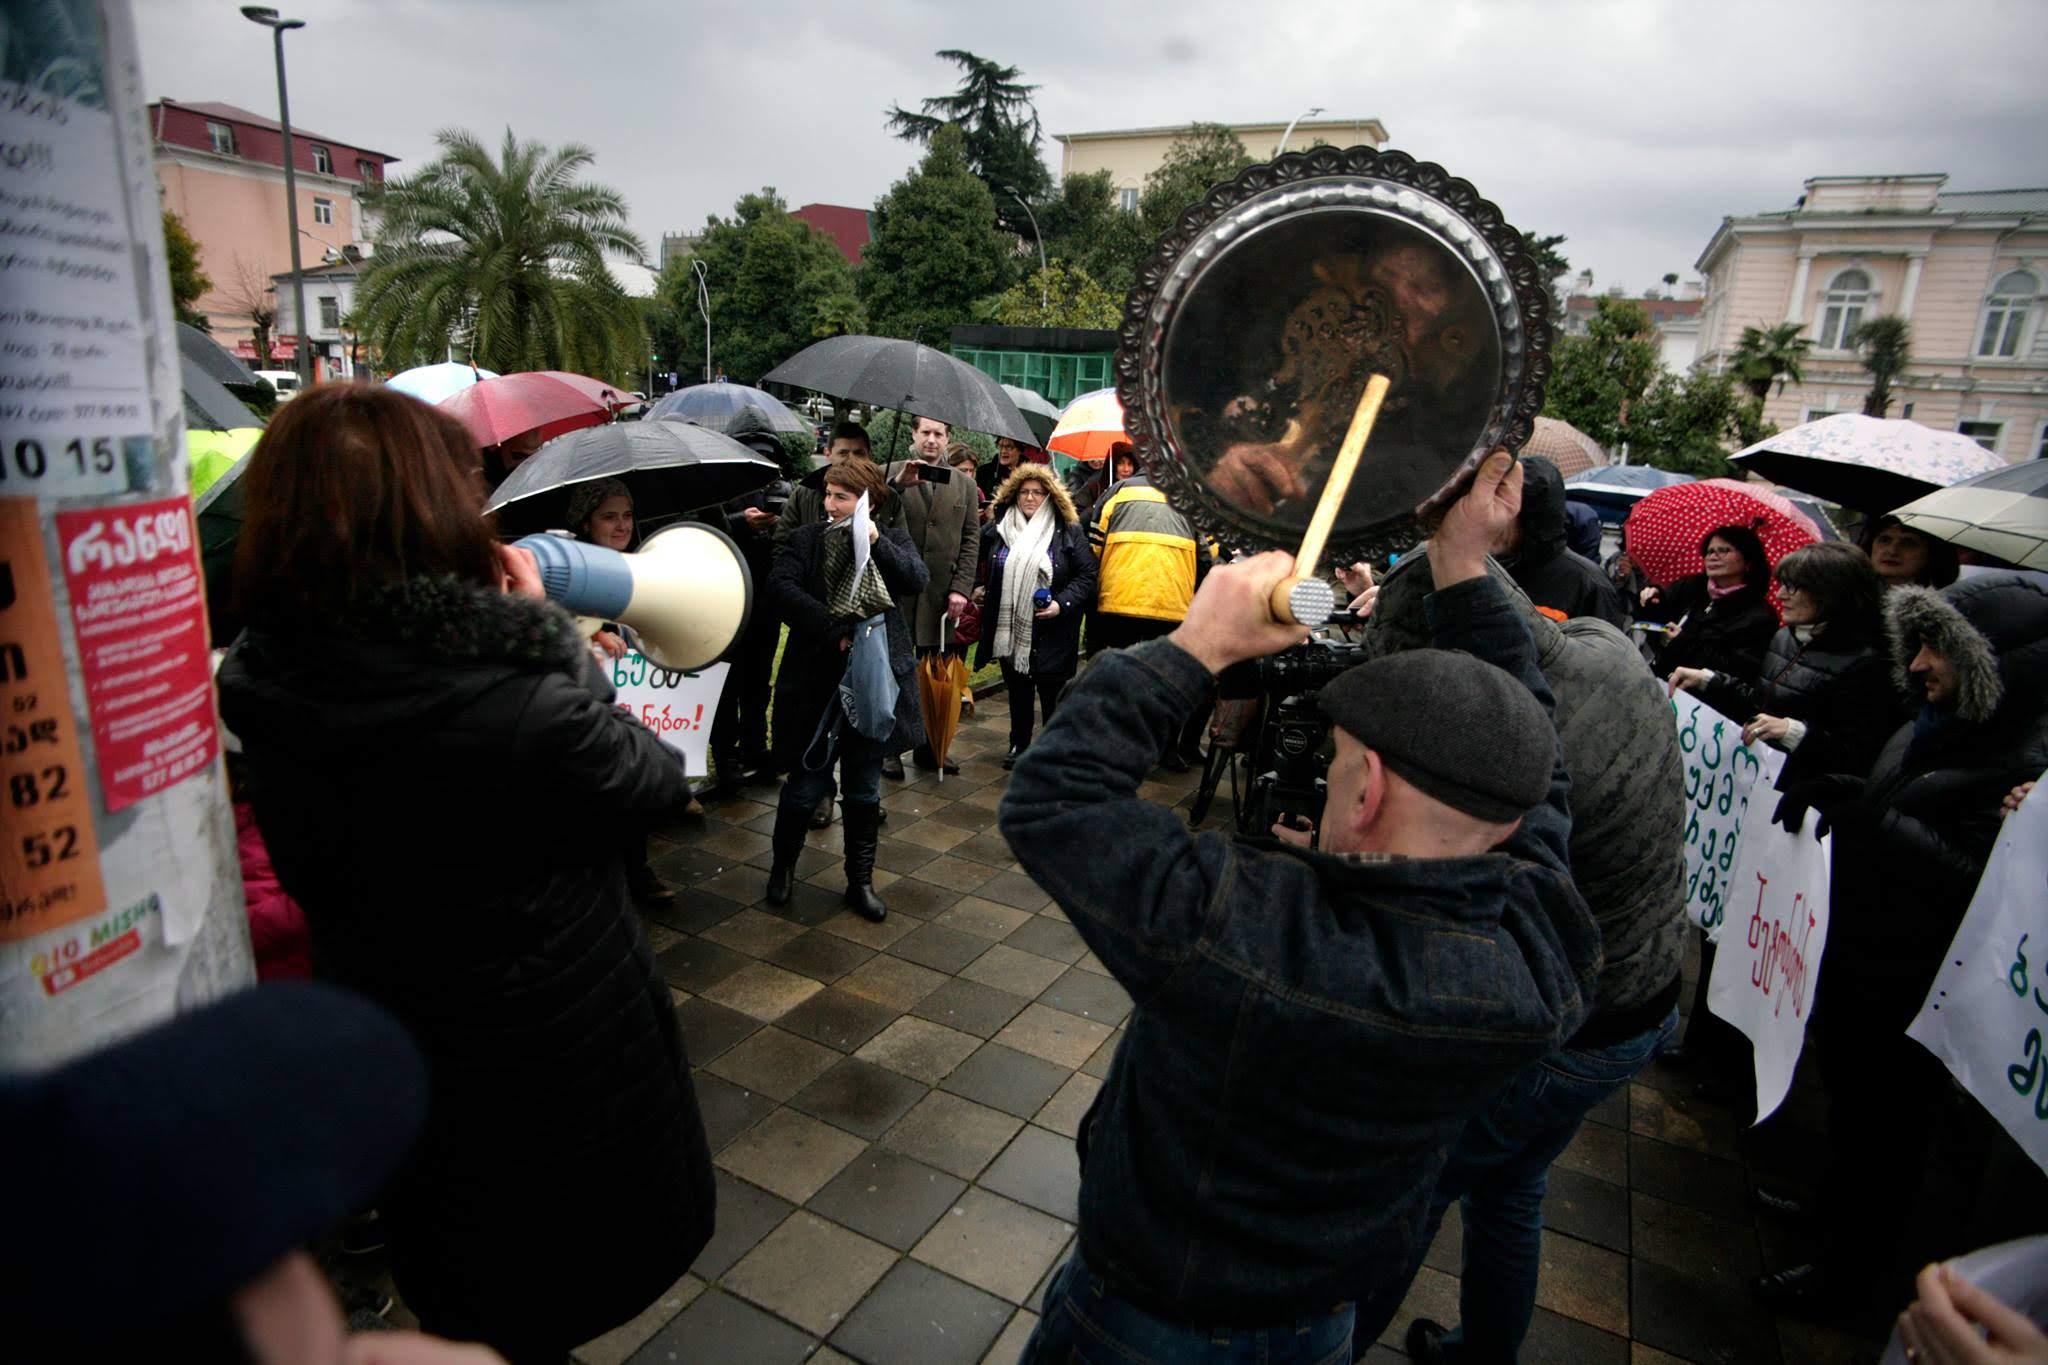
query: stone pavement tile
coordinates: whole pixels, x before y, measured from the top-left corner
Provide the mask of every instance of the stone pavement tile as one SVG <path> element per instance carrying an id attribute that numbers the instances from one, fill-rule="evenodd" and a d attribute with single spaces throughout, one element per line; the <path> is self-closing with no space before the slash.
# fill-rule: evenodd
<path id="1" fill-rule="evenodd" d="M 762 962 L 750 962 L 699 993 L 706 998 L 766 1022 L 772 1022 L 824 988 L 822 983 Z"/>
<path id="2" fill-rule="evenodd" d="M 762 1026 L 760 1021 L 700 997 L 693 996 L 677 1008 L 677 1018 L 691 1063 L 700 1066 L 715 1058 Z"/>
<path id="3" fill-rule="evenodd" d="M 866 1061 L 884 1066 L 929 1084 L 936 1084 L 979 1046 L 979 1039 L 918 1017 L 902 1017 L 858 1049 L 855 1055 Z"/>
<path id="4" fill-rule="evenodd" d="M 723 856 L 700 847 L 681 846 L 651 858 L 648 865 L 663 881 L 686 887 L 725 870 L 740 860 Z"/>
<path id="5" fill-rule="evenodd" d="M 1074 1252 L 1078 1237 L 1070 1239 L 1053 1261 L 1032 1292 L 1024 1307 L 1030 1311 L 1043 1315 L 1047 1293 L 1052 1279 Z"/>
<path id="6" fill-rule="evenodd" d="M 921 1101 L 882 1138 L 882 1146 L 965 1179 L 973 1179 L 1023 1126 L 1022 1121 L 1001 1112 L 937 1090 Z"/>
<path id="7" fill-rule="evenodd" d="M 1011 946 L 1069 965 L 1078 962 L 1087 950 L 1078 932 L 1063 920 L 1043 915 L 1035 915 L 1003 940 Z"/>
<path id="8" fill-rule="evenodd" d="M 779 1021 L 780 1027 L 841 1052 L 851 1052 L 879 1032 L 897 1017 L 898 1010 L 837 987 L 828 987 L 792 1010 Z"/>
<path id="9" fill-rule="evenodd" d="M 998 870 L 1007 870 L 1015 867 L 1015 860 L 1006 841 L 998 830 L 989 830 L 977 834 L 957 845 L 953 851 L 959 856 L 984 863 Z"/>
<path id="10" fill-rule="evenodd" d="M 1522 1365 L 1629 1365 L 1630 1342 L 1625 1338 L 1539 1307 L 1535 1311 L 1518 1358 Z"/>
<path id="11" fill-rule="evenodd" d="M 1867 1341 L 1833 1326 L 1785 1317 L 1778 1319 L 1776 1324 L 1784 1362 L 1793 1365 L 1868 1365 L 1879 1348 L 1875 1334 Z"/>
<path id="12" fill-rule="evenodd" d="M 911 1257 L 1015 1303 L 1023 1303 L 1072 1233 L 1071 1225 L 981 1189 L 969 1189 L 911 1251 Z"/>
<path id="13" fill-rule="evenodd" d="M 1726 1109 L 1688 1096 L 1681 1097 L 1643 1085 L 1629 1085 L 1629 1128 L 1633 1133 L 1729 1160 L 1740 1158 L 1740 1126 Z"/>
<path id="14" fill-rule="evenodd" d="M 1749 1184 L 1741 1165 L 1633 1134 L 1629 1139 L 1629 1182 L 1631 1189 L 1712 1213 L 1738 1218 L 1746 1215 L 1749 1197 Z"/>
<path id="15" fill-rule="evenodd" d="M 669 906 L 641 910 L 643 918 L 688 935 L 698 934 L 738 912 L 742 906 L 725 898 L 706 893 L 697 887 L 678 892 L 675 902 Z"/>
<path id="16" fill-rule="evenodd" d="M 766 1027 L 749 1037 L 703 1069 L 711 1074 L 778 1101 L 786 1101 L 835 1063 L 839 1056 L 830 1048 L 775 1027 Z"/>
<path id="17" fill-rule="evenodd" d="M 657 956 L 662 952 L 680 942 L 684 936 L 681 932 L 656 923 L 646 923 L 641 926 L 641 931 L 648 945 L 649 951 Z"/>
<path id="18" fill-rule="evenodd" d="M 1028 1124 L 977 1181 L 981 1186 L 1071 1224 L 1078 1220 L 1079 1168 L 1077 1152 L 1071 1140 Z"/>
<path id="19" fill-rule="evenodd" d="M 694 841 L 692 847 L 710 852 L 734 862 L 744 862 L 752 856 L 769 848 L 771 840 L 768 836 L 735 826 L 729 826 L 709 833 Z M 757 818 L 751 815 L 746 818 Z"/>
<path id="20" fill-rule="evenodd" d="M 800 881 L 793 887 L 790 903 L 780 907 L 760 906 L 763 912 L 805 928 L 817 927 L 845 913 L 843 879 L 836 873 L 822 884 Z M 840 866 L 835 859 L 834 867 Z"/>
<path id="21" fill-rule="evenodd" d="M 1631 1249 L 1630 1192 L 1626 1186 L 1568 1170 L 1554 1169 L 1549 1173 L 1547 1194 L 1541 1207 L 1545 1226 L 1562 1233 L 1628 1255 Z"/>
<path id="22" fill-rule="evenodd" d="M 916 1361 L 918 1365 L 976 1365 L 1013 1315 L 1010 1304 L 912 1260 L 899 1261 L 831 1337 L 830 1344 L 852 1358 L 877 1365 Z M 739 1359 L 733 1355 L 708 1354 L 690 1359 Z"/>
<path id="23" fill-rule="evenodd" d="M 752 788 L 758 796 L 767 797 L 766 801 L 742 796 L 737 796 L 705 801 L 704 805 L 709 818 L 705 823 L 707 828 L 720 822 L 731 825 L 742 825 L 761 816 L 773 814 L 776 789 L 772 784 L 762 783 Z"/>
<path id="24" fill-rule="evenodd" d="M 926 882 L 913 874 L 902 878 L 888 888 L 885 899 L 892 913 L 902 912 L 923 920 L 932 920 L 960 900 L 962 893 L 931 882 Z"/>
<path id="25" fill-rule="evenodd" d="M 806 829 L 803 839 L 805 845 L 837 855 L 843 854 L 843 825 L 836 819 L 833 824 L 823 829 Z"/>
<path id="26" fill-rule="evenodd" d="M 838 988 L 878 1002 L 900 1012 L 910 1009 L 945 984 L 948 978 L 940 972 L 881 953 L 840 978 L 836 984 Z"/>
<path id="27" fill-rule="evenodd" d="M 693 1078 L 710 1151 L 714 1154 L 775 1109 L 776 1101 L 768 1096 L 707 1073 L 699 1072 Z"/>
<path id="28" fill-rule="evenodd" d="M 892 1250 L 806 1211 L 798 1211 L 759 1244 L 721 1278 L 721 1288 L 753 1302 L 820 1336 L 829 1334 L 898 1258 Z"/>
<path id="29" fill-rule="evenodd" d="M 1638 1341 L 1630 1343 L 1629 1365 L 1695 1365 L 1693 1363 L 1659 1350 Z M 1788 1355 L 1787 1359 L 1800 1361 L 1804 1365 L 1808 1358 Z"/>
<path id="30" fill-rule="evenodd" d="M 941 854 L 917 870 L 918 878 L 964 894 L 972 893 L 998 874 L 985 865 L 948 854 Z"/>
<path id="31" fill-rule="evenodd" d="M 1425 1255 L 1424 1264 L 1456 1277 L 1462 1273 L 1462 1213 L 1460 1204 L 1454 1203 L 1447 1208 L 1444 1217 Z"/>
<path id="32" fill-rule="evenodd" d="M 1731 1365 L 1773 1361 L 1778 1356 L 1778 1336 L 1771 1318 L 1743 1289 L 1731 1289 L 1693 1278 L 1647 1260 L 1638 1260 L 1634 1266 L 1631 1316 L 1636 1339 L 1687 1360 Z"/>
<path id="33" fill-rule="evenodd" d="M 988 939 L 937 924 L 926 924 L 901 937 L 889 946 L 894 955 L 948 974 L 955 974 L 988 948 Z"/>
<path id="34" fill-rule="evenodd" d="M 797 875 L 799 879 L 807 878 L 824 869 L 842 866 L 843 860 L 824 851 L 804 846 L 799 850 L 796 862 Z M 746 859 L 747 864 L 764 872 L 770 870 L 773 864 L 773 852 L 771 848 Z"/>
<path id="35" fill-rule="evenodd" d="M 1123 1035 L 1120 1029 L 1115 1035 L 1101 1045 L 1090 1057 L 1080 1070 L 1086 1074 L 1098 1080 L 1106 1080 Z"/>
<path id="36" fill-rule="evenodd" d="M 1037 997 L 1041 1002 L 1055 1008 L 1114 1027 L 1121 1024 L 1128 1016 L 1133 1006 L 1129 995 L 1112 979 L 1073 966 Z"/>
<path id="37" fill-rule="evenodd" d="M 873 922 L 849 910 L 841 909 L 818 926 L 828 933 L 872 949 L 885 949 L 920 927 L 919 922 L 906 916 L 891 917 L 879 922 Z"/>
<path id="38" fill-rule="evenodd" d="M 996 821 L 996 815 L 993 809 L 963 801 L 948 803 L 947 808 L 928 817 L 936 822 L 973 833 L 978 833 L 993 827 Z"/>
<path id="39" fill-rule="evenodd" d="M 892 831 L 893 838 L 931 851 L 935 854 L 947 852 L 970 840 L 973 836 L 972 832 L 938 822 L 934 819 L 924 819 Z"/>
<path id="40" fill-rule="evenodd" d="M 1038 1315 L 1026 1309 L 1019 1309 L 983 1358 L 981 1365 L 1016 1365 L 1021 1359 L 1023 1351 L 1039 1321 Z"/>
<path id="41" fill-rule="evenodd" d="M 911 1013 L 983 1038 L 991 1037 L 1029 1003 L 1028 999 L 977 982 L 954 978 L 947 981 L 916 1004 Z"/>
<path id="42" fill-rule="evenodd" d="M 1402 1350 L 1409 1324 L 1417 1317 L 1428 1318 L 1445 1325 L 1457 1322 L 1459 1314 L 1458 1283 L 1455 1277 L 1425 1266 L 1418 1273 L 1399 1308 L 1377 1340 L 1382 1345 Z"/>
<path id="43" fill-rule="evenodd" d="M 672 1365 L 680 1361 L 745 1361 L 762 1365 L 796 1365 L 810 1355 L 813 1338 L 755 1307 L 714 1288 L 705 1293 L 669 1323 L 632 1357 L 633 1365 Z"/>
<path id="44" fill-rule="evenodd" d="M 874 950 L 818 929 L 806 931 L 766 956 L 765 961 L 830 985 L 874 956 Z"/>
<path id="45" fill-rule="evenodd" d="M 746 909 L 704 932 L 703 938 L 752 957 L 765 957 L 804 932 L 802 927 L 755 909 Z"/>
<path id="46" fill-rule="evenodd" d="M 802 1204 L 863 1150 L 863 1141 L 809 1116 L 784 1108 L 767 1117 L 725 1148 L 715 1159 L 719 1166 L 791 1202 Z"/>
<path id="47" fill-rule="evenodd" d="M 687 1273 L 633 1319 L 576 1349 L 571 1358 L 575 1365 L 622 1365 L 663 1326 L 693 1302 L 705 1289 L 705 1283 L 695 1275 Z"/>
<path id="48" fill-rule="evenodd" d="M 915 789 L 904 789 L 884 796 L 880 804 L 889 812 L 892 820 L 900 818 L 903 824 L 908 825 L 955 804 L 951 799 L 932 792 Z"/>
<path id="49" fill-rule="evenodd" d="M 947 928 L 974 935 L 986 941 L 1000 941 L 1030 920 L 1030 912 L 1003 906 L 976 896 L 961 898 L 947 913 L 937 917 L 934 923 Z"/>
<path id="50" fill-rule="evenodd" d="M 1027 1120 L 1045 1104 L 1071 1074 L 1069 1070 L 996 1043 L 987 1043 L 961 1064 L 943 1082 L 942 1089 Z"/>
<path id="51" fill-rule="evenodd" d="M 1628 1125 L 1628 1086 L 1618 1088 L 1586 1114 L 1588 1121 L 1617 1129 L 1626 1129 Z"/>
<path id="52" fill-rule="evenodd" d="M 1063 975 L 1065 970 L 1060 963 L 999 942 L 959 972 L 961 978 L 1028 998 L 1038 996 Z"/>
<path id="53" fill-rule="evenodd" d="M 980 789 L 961 798 L 961 804 L 975 806 L 992 811 L 998 811 L 1004 792 L 1000 787 L 991 786 Z"/>
<path id="54" fill-rule="evenodd" d="M 1102 1085 L 1101 1081 L 1084 1073 L 1074 1073 L 1038 1112 L 1032 1120 L 1036 1124 L 1071 1139 L 1077 1136 L 1081 1122 Z"/>
<path id="55" fill-rule="evenodd" d="M 1112 975 L 1104 963 L 1091 951 L 1086 953 L 1076 961 L 1075 965 L 1082 970 L 1106 977 Z"/>
<path id="56" fill-rule="evenodd" d="M 995 1036 L 995 1041 L 1070 1069 L 1080 1068 L 1113 1033 L 1109 1026 L 1033 1002 Z"/>
<path id="57" fill-rule="evenodd" d="M 984 898 L 1033 913 L 1051 900 L 1051 896 L 1022 871 L 1010 871 L 1001 873 L 984 886 L 980 893 Z"/>
<path id="58" fill-rule="evenodd" d="M 1636 1191 L 1631 1198 L 1632 1251 L 1638 1260 L 1653 1262 L 1688 1276 L 1740 1292 L 1762 1269 L 1757 1235 L 1751 1223 L 1720 1217 Z"/>
<path id="59" fill-rule="evenodd" d="M 1537 1294 L 1538 1305 L 1625 1337 L 1630 1329 L 1630 1264 L 1628 1256 L 1546 1230 L 1541 1240 L 1541 1266 Z"/>
<path id="60" fill-rule="evenodd" d="M 748 958 L 727 948 L 700 938 L 687 937 L 658 956 L 657 967 L 668 985 L 702 996 L 707 988 L 720 982 L 748 964 Z"/>
<path id="61" fill-rule="evenodd" d="M 810 1199 L 807 1207 L 868 1237 L 907 1253 L 967 1188 L 965 1181 L 893 1152 L 871 1147 Z"/>
<path id="62" fill-rule="evenodd" d="M 876 866 L 906 876 L 939 856 L 940 852 L 892 837 L 886 832 L 877 845 Z"/>
<path id="63" fill-rule="evenodd" d="M 791 1107 L 869 1140 L 876 1139 L 927 1093 L 927 1086 L 893 1071 L 856 1058 L 844 1057 L 790 1100 Z"/>
<path id="64" fill-rule="evenodd" d="M 837 901 L 842 897 L 846 886 L 844 863 L 842 858 L 829 858 L 825 865 L 800 876 L 801 883 L 817 890 L 827 892 Z M 885 890 L 898 881 L 900 875 L 878 866 L 871 873 L 871 883 L 878 891 Z"/>
<path id="65" fill-rule="evenodd" d="M 1630 1165 L 1628 1161 L 1629 1139 L 1626 1133 L 1618 1129 L 1584 1123 L 1552 1168 L 1570 1170 L 1617 1184 L 1626 1184 Z"/>
<path id="66" fill-rule="evenodd" d="M 714 1169 L 716 1205 L 715 1231 L 690 1269 L 705 1280 L 715 1280 L 790 1214 L 792 1204 L 721 1170 Z"/>
<path id="67" fill-rule="evenodd" d="M 756 905 L 765 896 L 766 880 L 764 872 L 743 862 L 737 862 L 724 871 L 696 883 L 692 890 L 693 894 L 711 894 L 744 906 Z"/>

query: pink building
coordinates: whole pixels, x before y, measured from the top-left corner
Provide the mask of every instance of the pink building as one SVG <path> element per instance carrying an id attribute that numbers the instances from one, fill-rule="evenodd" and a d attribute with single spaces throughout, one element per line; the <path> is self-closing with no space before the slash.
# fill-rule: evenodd
<path id="1" fill-rule="evenodd" d="M 1782 428 L 1840 411 L 1859 411 L 1870 380 L 1849 340 L 1861 321 L 1884 315 L 1904 316 L 1911 328 L 1911 360 L 1889 414 L 1968 434 L 2012 462 L 2048 454 L 2048 188 L 1949 192 L 1944 174 L 1814 177 L 1791 209 L 1724 219 L 1696 263 L 1706 282 L 1699 348 L 1699 363 L 1724 369 L 1744 327 L 1797 323 L 1815 344 L 1801 382 L 1769 398 L 1765 416 Z"/>
<path id="2" fill-rule="evenodd" d="M 165 208 L 177 214 L 199 245 L 202 266 L 215 287 L 198 301 L 217 339 L 247 358 L 255 359 L 250 305 L 258 303 L 277 311 L 280 323 L 289 323 L 289 301 L 279 308 L 278 288 L 289 293 L 290 250 L 281 127 L 273 120 L 231 105 L 163 100 L 147 107 L 155 140 L 155 165 Z M 301 255 L 306 270 L 340 258 L 351 245 L 363 251 L 370 235 L 360 197 L 366 188 L 381 181 L 395 157 L 294 126 L 293 137 Z M 293 338 L 276 335 L 271 360 L 284 367 L 292 363 Z M 321 354 L 321 374 L 336 373 L 340 356 Z"/>

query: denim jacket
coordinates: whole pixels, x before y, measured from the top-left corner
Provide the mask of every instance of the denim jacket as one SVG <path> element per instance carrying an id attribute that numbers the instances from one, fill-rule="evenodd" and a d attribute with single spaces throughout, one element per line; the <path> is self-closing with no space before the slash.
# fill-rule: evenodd
<path id="1" fill-rule="evenodd" d="M 1449 860 L 1332 855 L 1288 848 L 1264 849 L 1187 829 L 1177 813 L 1137 797 L 1150 765 L 1209 692 L 1214 680 L 1192 656 L 1165 640 L 1102 655 L 1071 687 L 1039 740 L 1020 758 L 1000 810 L 1000 827 L 1026 870 L 1055 900 L 1136 1004 L 1108 1078 L 1082 1128 L 1081 1253 L 1118 1293 L 1164 1318 L 1249 1327 L 1329 1308 L 1406 1275 L 1445 1152 L 1464 1122 L 1519 1069 L 1563 1045 L 1584 1018 L 1601 960 L 1599 932 L 1567 869 L 1568 777 L 1557 762 L 1547 799 L 1497 851 Z M 1552 707 L 1527 628 L 1499 585 L 1481 577 L 1430 597 L 1435 642 L 1497 663 Z"/>

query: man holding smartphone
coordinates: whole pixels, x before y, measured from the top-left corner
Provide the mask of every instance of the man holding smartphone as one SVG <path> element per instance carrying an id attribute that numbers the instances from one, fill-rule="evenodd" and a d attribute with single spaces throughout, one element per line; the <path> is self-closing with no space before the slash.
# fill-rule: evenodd
<path id="1" fill-rule="evenodd" d="M 900 494 L 903 521 L 929 572 L 928 586 L 916 597 L 899 603 L 912 627 L 919 655 L 945 650 L 949 643 L 948 618 L 957 618 L 966 608 L 976 573 L 979 550 L 978 504 L 975 487 L 944 464 L 951 435 L 950 424 L 933 417 L 914 418 L 911 459 L 890 465 L 888 475 Z M 900 755 L 891 755 L 884 759 L 883 775 L 900 780 L 905 776 Z M 929 747 L 922 747 L 913 755 L 920 769 L 935 770 L 940 766 Z M 957 774 L 958 766 L 948 761 L 944 771 Z"/>

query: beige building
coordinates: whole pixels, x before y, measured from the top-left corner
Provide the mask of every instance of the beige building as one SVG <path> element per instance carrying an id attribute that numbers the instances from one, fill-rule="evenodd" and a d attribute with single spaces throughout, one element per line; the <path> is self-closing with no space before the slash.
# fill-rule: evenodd
<path id="1" fill-rule="evenodd" d="M 1724 219 L 1696 263 L 1706 282 L 1699 341 L 1699 363 L 1724 369 L 1744 327 L 1798 323 L 1815 343 L 1800 383 L 1770 397 L 1764 415 L 1782 428 L 1840 411 L 1859 411 L 1870 381 L 1848 339 L 1863 320 L 1884 315 L 1905 316 L 1911 327 L 1911 359 L 1889 414 L 1964 433 L 2013 462 L 2048 454 L 2048 188 L 1949 192 L 1943 175 L 1829 176 L 1811 178 L 1791 209 Z"/>
<path id="2" fill-rule="evenodd" d="M 1059 134 L 1054 139 L 1062 145 L 1061 177 L 1108 170 L 1121 207 L 1135 212 L 1147 176 L 1161 164 L 1171 143 L 1188 132 L 1191 125 Z M 1383 148 L 1389 135 L 1377 119 L 1304 119 L 1296 123 L 1284 150 L 1300 151 L 1321 143 L 1344 147 L 1360 145 Z M 1267 160 L 1283 151 L 1279 143 L 1288 126 L 1285 121 L 1228 125 L 1255 159 Z"/>

